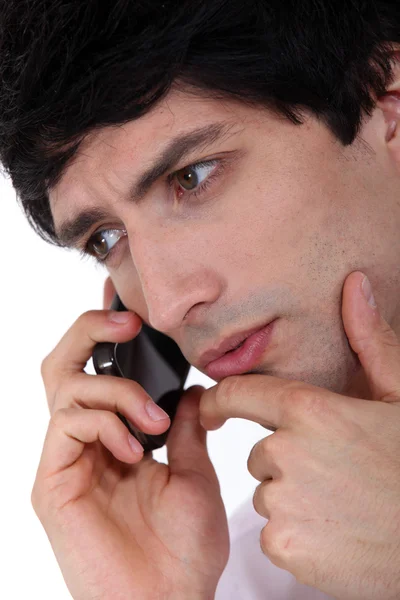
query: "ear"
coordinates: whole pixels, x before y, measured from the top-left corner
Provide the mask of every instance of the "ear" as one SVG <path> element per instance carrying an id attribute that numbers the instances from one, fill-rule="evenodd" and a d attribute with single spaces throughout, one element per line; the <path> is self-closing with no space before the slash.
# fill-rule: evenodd
<path id="1" fill-rule="evenodd" d="M 377 105 L 382 111 L 386 124 L 386 129 L 385 140 L 388 145 L 395 155 L 396 161 L 400 165 L 400 50 L 392 53 L 393 79 L 385 94 L 378 99 Z"/>
<path id="2" fill-rule="evenodd" d="M 116 291 L 112 282 L 111 277 L 107 277 L 107 278 L 104 283 L 103 305 L 103 309 L 110 309 L 111 304 Z"/>

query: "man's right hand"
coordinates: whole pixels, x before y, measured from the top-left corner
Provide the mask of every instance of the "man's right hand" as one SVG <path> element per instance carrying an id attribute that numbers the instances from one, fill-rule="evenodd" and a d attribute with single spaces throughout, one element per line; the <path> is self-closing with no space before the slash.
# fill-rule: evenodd
<path id="1" fill-rule="evenodd" d="M 168 465 L 155 461 L 151 453 L 133 452 L 128 440 L 129 431 L 115 413 L 119 412 L 144 432 L 156 435 L 165 432 L 170 424 L 169 418 L 155 422 L 148 417 L 145 408 L 149 397 L 140 385 L 131 380 L 103 375 L 89 375 L 83 371 L 97 342 L 126 342 L 139 334 L 141 319 L 131 311 L 125 325 L 110 321 L 111 310 L 92 310 L 80 316 L 42 363 L 42 374 L 51 416 L 32 492 L 32 505 L 47 534 L 69 590 L 74 600 L 126 600 L 137 598 L 141 600 L 212 600 L 229 555 L 229 538 L 226 514 L 217 477 L 207 452 L 206 431 L 200 426 L 198 407 L 203 387 L 195 386 L 182 397 L 167 440 Z"/>

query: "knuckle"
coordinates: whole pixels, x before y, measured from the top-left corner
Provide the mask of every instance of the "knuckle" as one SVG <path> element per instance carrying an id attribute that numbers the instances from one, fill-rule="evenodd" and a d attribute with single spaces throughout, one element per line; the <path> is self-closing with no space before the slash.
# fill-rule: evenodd
<path id="1" fill-rule="evenodd" d="M 295 385 L 290 386 L 285 390 L 284 401 L 283 403 L 286 414 L 301 416 L 307 413 L 317 412 L 322 408 L 322 404 L 325 404 L 325 398 L 315 390 L 303 384 L 299 385 L 299 381 Z"/>
<path id="2" fill-rule="evenodd" d="M 310 389 L 299 382 L 290 382 L 287 386 L 285 392 L 285 401 L 291 405 L 296 405 L 306 400 Z"/>
<path id="3" fill-rule="evenodd" d="M 145 404 L 150 397 L 138 382 L 129 379 L 110 376 L 104 376 L 99 380 L 98 376 L 79 373 L 72 377 L 62 379 L 58 386 L 52 392 L 49 412 L 54 413 L 59 409 L 66 408 L 77 410 L 88 409 L 96 409 L 100 411 L 114 412 L 115 410 L 132 416 L 143 409 Z"/>
<path id="4" fill-rule="evenodd" d="M 120 422 L 116 414 L 108 410 L 99 410 L 98 412 L 97 410 L 98 425 L 99 429 L 103 429 L 112 427 L 112 426 L 117 424 Z"/>
<path id="5" fill-rule="evenodd" d="M 260 484 L 256 486 L 254 493 L 252 497 L 252 501 L 253 507 L 256 512 L 258 512 L 259 503 L 260 499 L 260 490 L 261 484 Z"/>
<path id="6" fill-rule="evenodd" d="M 272 531 L 272 525 L 270 522 L 261 530 L 260 539 L 260 546 L 263 553 L 272 561 L 279 556 L 279 553 L 275 538 Z"/>
<path id="7" fill-rule="evenodd" d="M 367 334 L 363 333 L 359 333 L 357 334 L 352 336 L 351 339 L 351 344 L 355 351 L 360 354 L 363 353 L 370 343 L 370 336 Z"/>
<path id="8" fill-rule="evenodd" d="M 305 396 L 302 401 L 302 413 L 309 418 L 320 420 L 326 418 L 328 411 L 328 403 L 326 399 L 323 394 L 316 391 L 312 391 Z"/>
<path id="9" fill-rule="evenodd" d="M 95 320 L 102 311 L 101 311 L 93 309 L 86 311 L 80 315 L 78 317 L 75 321 L 73 325 L 73 328 L 87 328 L 87 326 Z"/>
<path id="10" fill-rule="evenodd" d="M 394 348 L 398 349 L 399 347 L 399 339 L 396 334 L 391 328 L 389 325 L 385 325 L 385 329 L 383 332 L 383 341 L 384 345 L 390 348 Z"/>
<path id="11" fill-rule="evenodd" d="M 42 495 L 39 486 L 37 479 L 36 479 L 33 486 L 30 497 L 31 505 L 34 511 L 38 518 L 42 521 L 42 515 L 44 511 Z"/>
<path id="12" fill-rule="evenodd" d="M 31 491 L 30 500 L 32 506 L 36 514 L 37 514 L 38 500 L 37 489 L 36 484 L 36 480 Z"/>
<path id="13" fill-rule="evenodd" d="M 281 428 L 274 433 L 261 440 L 255 444 L 250 453 L 247 462 L 247 469 L 252 476 L 257 479 L 257 475 L 259 470 L 258 466 L 261 464 L 273 464 L 275 468 L 280 472 L 285 464 L 285 457 L 293 455 L 288 446 L 288 440 L 285 432 Z"/>
<path id="14" fill-rule="evenodd" d="M 291 541 L 290 535 L 282 528 L 273 527 L 270 521 L 262 530 L 260 536 L 260 544 L 262 552 L 277 566 L 281 568 L 285 568 L 285 566 L 289 564 L 290 558 L 290 553 L 289 549 Z"/>
<path id="15" fill-rule="evenodd" d="M 50 412 L 51 416 L 58 408 L 66 407 L 64 391 L 65 383 L 61 382 L 57 387 L 53 385 L 53 389 L 51 395 L 49 393 L 47 399 Z"/>
<path id="16" fill-rule="evenodd" d="M 50 353 L 42 360 L 40 368 L 41 378 L 42 376 L 43 381 L 46 381 L 49 377 L 53 369 L 53 366 L 52 353 Z"/>
<path id="17" fill-rule="evenodd" d="M 37 470 L 35 481 L 32 488 L 30 497 L 31 505 L 35 513 L 42 523 L 48 511 L 47 498 L 46 494 L 44 490 L 45 486 L 45 482 L 42 479 L 40 465 Z"/>
<path id="18" fill-rule="evenodd" d="M 112 429 L 119 428 L 120 421 L 116 413 L 106 409 L 98 409 L 94 411 L 90 411 L 91 423 L 91 427 L 99 432 L 108 431 Z"/>
<path id="19" fill-rule="evenodd" d="M 263 503 L 261 496 L 262 496 L 262 484 L 259 484 L 256 488 L 252 498 L 252 502 L 254 510 L 259 514 L 260 514 L 260 508 Z"/>
<path id="20" fill-rule="evenodd" d="M 81 377 L 86 379 L 84 380 L 80 378 L 74 382 L 74 388 L 70 394 L 73 400 L 74 405 L 83 408 L 89 408 L 90 406 L 123 408 L 133 410 L 137 409 L 151 398 L 139 383 L 131 379 L 111 376 L 105 376 L 101 383 L 100 393 L 97 388 L 100 384 L 96 376 L 86 374 Z M 91 385 L 95 386 L 92 389 Z"/>
<path id="21" fill-rule="evenodd" d="M 78 320 L 80 319 L 83 321 L 92 320 L 97 318 L 101 315 L 103 315 L 104 311 L 99 310 L 95 309 L 90 309 L 81 314 Z"/>
<path id="22" fill-rule="evenodd" d="M 252 499 L 253 503 L 253 508 L 259 515 L 264 517 L 270 519 L 270 514 L 272 506 L 269 495 L 270 493 L 271 480 L 267 480 L 260 483 L 256 488 Z"/>
<path id="23" fill-rule="evenodd" d="M 31 492 L 31 505 L 36 515 L 42 524 L 45 525 L 48 521 L 51 515 L 52 510 L 51 495 L 49 492 L 49 484 L 41 480 L 37 477 Z"/>
<path id="24" fill-rule="evenodd" d="M 117 384 L 121 386 L 121 392 L 128 401 L 132 402 L 132 398 L 136 399 L 135 400 L 140 398 L 147 401 L 151 397 L 138 382 L 127 378 L 112 378 L 117 380 Z M 114 384 L 114 380 L 112 383 Z"/>
<path id="25" fill-rule="evenodd" d="M 53 351 L 45 357 L 42 361 L 40 368 L 41 375 L 45 388 L 48 399 L 49 409 L 52 403 L 51 398 L 55 395 L 55 390 L 59 384 L 57 380 L 58 374 L 57 364 L 55 353 L 55 351 Z"/>
<path id="26" fill-rule="evenodd" d="M 50 426 L 63 429 L 62 428 L 64 427 L 70 413 L 71 409 L 66 407 L 61 407 L 56 410 L 51 416 L 50 421 Z"/>
<path id="27" fill-rule="evenodd" d="M 265 438 L 262 442 L 262 447 L 264 456 L 268 456 L 276 458 L 280 457 L 286 453 L 287 449 L 287 443 L 285 431 L 280 429 L 274 433 Z"/>
<path id="28" fill-rule="evenodd" d="M 270 455 L 270 443 L 268 443 L 269 438 L 273 436 L 269 436 L 261 440 L 256 443 L 251 450 L 247 462 L 247 468 L 250 474 L 254 477 L 256 472 L 255 467 L 259 462 L 264 460 L 267 455 Z"/>
<path id="29" fill-rule="evenodd" d="M 393 401 L 398 402 L 400 398 L 400 387 L 397 387 L 387 392 L 385 395 L 381 397 L 381 401 L 382 403 L 386 403 L 393 402 Z"/>

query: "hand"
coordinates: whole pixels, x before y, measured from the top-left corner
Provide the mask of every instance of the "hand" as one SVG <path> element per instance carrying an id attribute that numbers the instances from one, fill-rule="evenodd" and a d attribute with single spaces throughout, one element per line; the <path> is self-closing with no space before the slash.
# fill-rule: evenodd
<path id="1" fill-rule="evenodd" d="M 113 323 L 109 318 L 112 311 L 88 311 L 77 320 L 43 362 L 42 371 L 51 417 L 32 493 L 32 504 L 45 529 L 71 594 L 75 600 L 127 600 L 134 597 L 143 600 L 211 600 L 229 556 L 229 542 L 227 520 L 217 477 L 207 452 L 206 433 L 199 423 L 198 406 L 202 386 L 193 386 L 181 400 L 167 440 L 168 465 L 156 462 L 150 454 L 131 450 L 128 430 L 115 413 L 120 412 L 142 431 L 156 435 L 165 432 L 171 424 L 169 418 L 155 422 L 146 415 L 145 406 L 149 397 L 135 381 L 104 375 L 89 375 L 83 371 L 97 341 L 126 342 L 137 335 L 141 327 L 141 319 L 130 311 L 127 324 Z M 107 279 L 105 294 L 107 307 L 115 290 Z"/>
<path id="2" fill-rule="evenodd" d="M 353 272 L 346 279 L 343 292 L 342 317 L 347 336 L 363 367 L 372 395 L 372 400 L 351 398 L 301 382 L 260 375 L 230 376 L 203 393 L 200 404 L 201 421 L 206 430 L 217 429 L 229 418 L 237 417 L 251 420 L 277 431 L 254 445 L 248 460 L 248 470 L 261 484 L 256 488 L 253 501 L 256 512 L 269 520 L 261 532 L 260 542 L 262 551 L 275 565 L 292 573 L 299 582 L 316 588 L 340 600 L 398 600 L 400 596 L 400 345 L 397 336 L 378 311 L 367 304 L 361 292 L 362 272 Z"/>

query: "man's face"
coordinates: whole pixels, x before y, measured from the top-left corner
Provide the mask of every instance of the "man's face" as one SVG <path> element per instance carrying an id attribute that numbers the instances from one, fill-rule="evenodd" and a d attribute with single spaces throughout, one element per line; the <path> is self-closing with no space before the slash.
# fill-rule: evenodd
<path id="1" fill-rule="evenodd" d="M 56 228 L 83 209 L 102 208 L 109 215 L 91 226 L 82 243 L 99 230 L 126 229 L 126 237 L 122 233 L 107 267 L 123 303 L 153 327 L 174 339 L 190 363 L 198 367 L 199 354 L 233 334 L 277 319 L 269 348 L 252 371 L 306 382 L 342 393 L 354 377 L 359 364 L 347 341 L 341 318 L 341 297 L 344 280 L 354 270 L 363 270 L 370 278 L 383 315 L 396 328 L 400 282 L 397 274 L 400 251 L 398 190 L 400 178 L 386 151 L 384 119 L 378 109 L 362 130 L 362 139 L 344 148 L 322 123 L 311 117 L 300 127 L 266 110 L 238 102 L 188 95 L 175 89 L 147 115 L 124 126 L 105 128 L 89 136 L 50 198 Z M 228 125 L 223 136 L 184 155 L 168 172 L 157 179 L 138 204 L 127 199 L 128 190 L 172 138 L 215 123 Z M 168 174 L 207 160 L 208 164 L 178 174 L 170 186 L 167 181 Z M 196 198 L 189 190 L 195 176 L 207 186 Z M 110 247 L 117 240 L 107 236 Z"/>

